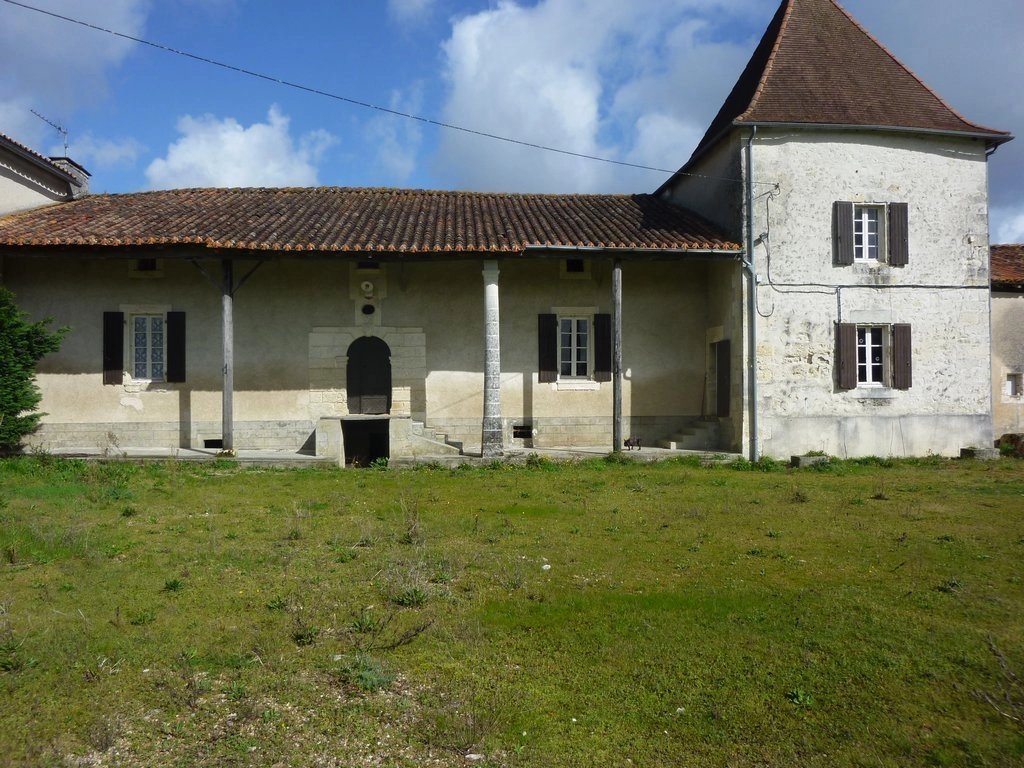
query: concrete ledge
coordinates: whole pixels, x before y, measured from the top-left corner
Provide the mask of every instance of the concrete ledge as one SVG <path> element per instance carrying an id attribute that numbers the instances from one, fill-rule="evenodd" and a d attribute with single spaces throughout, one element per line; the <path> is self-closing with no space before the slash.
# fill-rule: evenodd
<path id="1" fill-rule="evenodd" d="M 975 459 L 987 461 L 996 460 L 1000 458 L 1000 451 L 994 448 L 982 448 L 969 447 L 960 449 L 960 459 Z"/>

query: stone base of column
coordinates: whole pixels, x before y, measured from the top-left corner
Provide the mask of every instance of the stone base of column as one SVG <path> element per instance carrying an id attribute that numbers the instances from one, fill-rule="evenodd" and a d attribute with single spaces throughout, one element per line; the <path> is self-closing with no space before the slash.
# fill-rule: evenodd
<path id="1" fill-rule="evenodd" d="M 482 435 L 482 442 L 481 453 L 484 458 L 495 458 L 503 456 L 503 430 L 500 420 L 494 420 L 486 419 L 483 426 Z"/>

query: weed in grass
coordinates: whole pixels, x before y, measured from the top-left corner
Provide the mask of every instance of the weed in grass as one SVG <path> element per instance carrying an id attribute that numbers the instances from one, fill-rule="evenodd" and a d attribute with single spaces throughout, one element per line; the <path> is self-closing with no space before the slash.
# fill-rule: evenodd
<path id="1" fill-rule="evenodd" d="M 404 529 L 398 539 L 399 543 L 406 545 L 422 545 L 424 538 L 421 528 L 421 521 L 418 503 L 414 501 L 409 503 L 404 497 L 399 500 L 399 504 L 404 520 Z"/>
<path id="2" fill-rule="evenodd" d="M 291 634 L 291 638 L 296 645 L 303 647 L 314 645 L 320 633 L 320 629 L 314 625 L 308 624 L 297 617 Z"/>
<path id="3" fill-rule="evenodd" d="M 348 688 L 371 693 L 387 688 L 393 683 L 395 676 L 384 668 L 383 664 L 372 656 L 361 652 L 339 659 L 340 663 L 337 673 L 337 678 L 342 685 Z"/>
<path id="4" fill-rule="evenodd" d="M 880 489 L 870 496 L 871 500 L 884 501 L 888 501 L 889 497 L 882 488 Z"/>
<path id="5" fill-rule="evenodd" d="M 302 538 L 302 532 L 297 528 L 290 529 L 285 538 L 291 542 L 296 542 Z"/>
<path id="6" fill-rule="evenodd" d="M 366 608 L 356 614 L 349 625 L 349 631 L 355 634 L 363 635 L 379 633 L 386 625 L 388 620 L 376 614 L 370 608 Z"/>
<path id="7" fill-rule="evenodd" d="M 223 693 L 228 700 L 235 702 L 239 702 L 245 699 L 248 695 L 247 688 L 244 683 L 237 679 L 229 682 L 223 689 Z"/>
<path id="8" fill-rule="evenodd" d="M 121 516 L 127 518 L 133 517 L 138 515 L 138 511 L 135 507 L 131 506 L 125 506 L 121 512 Z"/>
<path id="9" fill-rule="evenodd" d="M 237 540 L 239 537 L 237 533 L 229 531 L 225 534 L 224 538 L 230 541 Z"/>
<path id="10" fill-rule="evenodd" d="M 155 621 L 156 615 L 154 611 L 149 609 L 145 609 L 134 613 L 129 617 L 129 623 L 133 626 L 141 626 L 149 624 Z"/>
<path id="11" fill-rule="evenodd" d="M 954 535 L 950 534 L 944 534 L 937 537 L 936 541 L 941 544 L 946 543 L 954 543 L 958 540 Z"/>
<path id="12" fill-rule="evenodd" d="M 799 688 L 793 689 L 786 693 L 786 698 L 793 704 L 802 708 L 811 708 L 814 704 L 814 699 L 812 695 Z"/>
<path id="13" fill-rule="evenodd" d="M 430 597 L 430 594 L 428 590 L 418 585 L 412 585 L 404 588 L 391 595 L 391 601 L 398 606 L 403 607 L 418 608 L 426 604 Z"/>
<path id="14" fill-rule="evenodd" d="M 163 588 L 163 592 L 176 592 L 180 591 L 184 588 L 184 584 L 182 580 L 178 578 L 172 578 L 165 581 Z"/>
<path id="15" fill-rule="evenodd" d="M 768 529 L 766 534 L 768 538 L 773 538 L 773 539 L 781 537 L 781 532 L 777 530 L 773 529 Z"/>
<path id="16" fill-rule="evenodd" d="M 355 550 L 349 547 L 344 547 L 335 550 L 335 562 L 343 564 L 351 561 L 357 558 L 358 554 Z"/>
<path id="17" fill-rule="evenodd" d="M 452 561 L 447 558 L 441 557 L 435 559 L 432 563 L 431 572 L 429 578 L 429 583 L 443 585 L 448 584 L 454 579 L 454 567 Z"/>
<path id="18" fill-rule="evenodd" d="M 964 584 L 954 577 L 946 580 L 935 587 L 935 590 L 944 593 L 951 594 L 959 592 L 964 588 Z"/>
<path id="19" fill-rule="evenodd" d="M 792 493 L 791 498 L 792 503 L 806 503 L 810 501 L 810 497 L 800 488 L 795 488 Z"/>

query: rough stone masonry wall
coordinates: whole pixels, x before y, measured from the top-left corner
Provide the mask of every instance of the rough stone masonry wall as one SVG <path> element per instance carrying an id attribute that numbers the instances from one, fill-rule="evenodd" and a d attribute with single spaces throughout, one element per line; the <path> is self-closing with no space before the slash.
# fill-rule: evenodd
<path id="1" fill-rule="evenodd" d="M 787 132 L 779 130 L 759 133 L 754 149 L 754 174 L 759 182 L 778 182 L 779 190 L 767 198 L 768 186 L 759 185 L 754 207 L 754 237 L 765 235 L 754 251 L 759 278 L 757 359 L 761 418 L 761 448 L 765 454 L 782 457 L 815 449 L 842 456 L 956 454 L 961 447 L 991 445 L 988 281 L 987 178 L 984 145 L 978 142 L 892 134 Z M 835 322 L 866 324 L 911 323 L 913 350 L 913 387 L 906 391 L 884 388 L 838 391 L 835 379 Z M 908 266 L 833 266 L 831 216 L 833 201 L 864 203 L 908 202 L 910 254 Z"/>

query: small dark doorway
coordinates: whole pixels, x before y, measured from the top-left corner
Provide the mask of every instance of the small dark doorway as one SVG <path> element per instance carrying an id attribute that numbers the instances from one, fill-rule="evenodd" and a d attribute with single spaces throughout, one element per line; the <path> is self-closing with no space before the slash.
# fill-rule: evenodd
<path id="1" fill-rule="evenodd" d="M 384 341 L 375 337 L 361 337 L 353 342 L 348 349 L 347 378 L 348 409 L 350 414 L 389 414 L 392 401 L 392 388 L 390 354 L 390 349 Z"/>
<path id="2" fill-rule="evenodd" d="M 363 467 L 370 466 L 375 460 L 389 457 L 389 419 L 360 419 L 354 420 L 342 419 L 342 425 L 346 466 Z"/>

